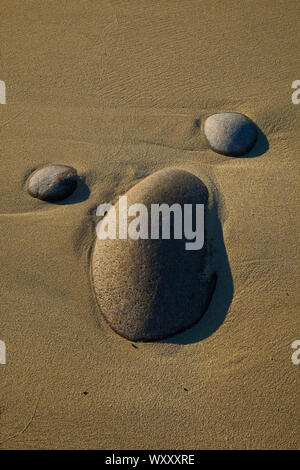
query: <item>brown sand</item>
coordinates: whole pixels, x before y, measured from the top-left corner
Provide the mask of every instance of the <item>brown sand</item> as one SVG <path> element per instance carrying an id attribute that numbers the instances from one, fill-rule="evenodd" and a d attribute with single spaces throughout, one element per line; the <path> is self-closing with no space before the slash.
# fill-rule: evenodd
<path id="1" fill-rule="evenodd" d="M 1 79 L 7 83 L 7 105 L 0 105 L 1 159 L 0 211 L 1 277 L 0 339 L 7 344 L 7 365 L 0 365 L 0 440 L 2 449 L 75 448 L 165 448 L 169 449 L 216 448 L 299 448 L 299 367 L 291 363 L 291 343 L 299 337 L 299 257 L 297 248 L 299 228 L 299 107 L 291 102 L 291 82 L 299 78 L 299 25 L 300 5 L 297 0 L 212 1 L 62 1 L 5 0 L 1 6 Z M 161 343 L 138 344 L 138 348 L 112 332 L 98 312 L 90 281 L 90 254 L 95 235 L 95 207 L 102 202 L 111 202 L 145 176 L 167 166 L 182 168 L 200 177 L 206 171 L 221 197 L 219 201 L 228 263 L 224 259 L 223 300 L 215 301 L 200 323 L 186 332 Z M 249 158 L 227 158 L 208 149 L 199 125 L 210 113 L 234 111 L 246 114 L 257 123 L 269 140 L 269 151 L 263 136 Z M 72 204 L 50 204 L 29 197 L 23 185 L 30 171 L 48 162 L 73 166 L 85 178 L 89 190 L 83 184 Z"/>

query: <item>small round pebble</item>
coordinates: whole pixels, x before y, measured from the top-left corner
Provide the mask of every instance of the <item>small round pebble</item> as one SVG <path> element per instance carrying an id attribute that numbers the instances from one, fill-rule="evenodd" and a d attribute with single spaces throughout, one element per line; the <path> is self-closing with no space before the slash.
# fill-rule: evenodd
<path id="1" fill-rule="evenodd" d="M 63 200 L 73 193 L 77 185 L 77 173 L 75 169 L 71 167 L 63 165 L 48 165 L 36 171 L 30 176 L 28 184 L 28 192 L 32 197 L 51 202 Z"/>
<path id="2" fill-rule="evenodd" d="M 241 156 L 247 154 L 253 147 L 257 138 L 257 128 L 254 122 L 249 118 L 243 114 L 231 112 L 225 112 L 212 115 L 205 120 L 204 127 L 204 132 L 207 140 L 211 148 L 215 151 L 222 154 L 230 156 Z"/>

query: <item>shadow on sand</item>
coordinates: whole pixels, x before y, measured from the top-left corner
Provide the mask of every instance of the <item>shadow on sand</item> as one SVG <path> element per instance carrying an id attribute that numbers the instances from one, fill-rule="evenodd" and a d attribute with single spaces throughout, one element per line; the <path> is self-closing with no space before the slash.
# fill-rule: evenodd
<path id="1" fill-rule="evenodd" d="M 56 205 L 67 205 L 76 204 L 84 201 L 88 199 L 90 195 L 90 190 L 86 183 L 85 177 L 79 177 L 78 176 L 76 189 L 74 191 L 69 197 L 63 200 L 59 201 L 47 201 L 50 203 Z"/>
<path id="2" fill-rule="evenodd" d="M 159 341 L 162 343 L 177 344 L 185 345 L 201 341 L 210 336 L 222 325 L 232 301 L 234 290 L 233 281 L 229 263 L 223 237 L 222 225 L 217 212 L 216 203 L 211 212 L 213 223 L 208 229 L 214 234 L 214 238 L 213 247 L 214 245 L 213 261 L 217 275 L 217 279 L 216 286 L 209 305 L 206 311 L 202 317 L 195 325 L 181 333 L 164 340 Z"/>
<path id="3" fill-rule="evenodd" d="M 254 146 L 246 155 L 234 158 L 253 158 L 258 157 L 264 154 L 268 151 L 269 147 L 269 143 L 267 138 L 266 136 L 261 129 L 257 126 L 257 138 L 256 142 Z"/>

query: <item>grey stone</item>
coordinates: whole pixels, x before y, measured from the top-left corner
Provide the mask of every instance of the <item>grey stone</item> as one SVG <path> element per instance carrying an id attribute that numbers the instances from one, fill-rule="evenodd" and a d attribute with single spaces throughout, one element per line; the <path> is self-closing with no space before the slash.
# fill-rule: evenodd
<path id="1" fill-rule="evenodd" d="M 212 115 L 205 120 L 204 127 L 204 132 L 207 140 L 211 148 L 215 151 L 222 154 L 230 156 L 242 156 L 249 152 L 256 142 L 257 136 L 257 128 L 255 124 L 251 119 L 244 115 L 239 113 L 226 112 Z"/>
<path id="2" fill-rule="evenodd" d="M 201 250 L 185 250 L 186 239 L 174 239 L 172 235 L 174 227 L 171 217 L 171 239 L 124 239 L 96 239 L 92 259 L 92 275 L 95 294 L 101 312 L 113 330 L 125 338 L 136 341 L 151 341 L 166 338 L 186 329 L 198 321 L 207 309 L 215 287 L 216 276 L 212 267 L 208 235 L 205 231 L 205 243 Z M 188 172 L 177 169 L 168 168 L 150 175 L 126 193 L 128 204 L 141 203 L 147 206 L 149 233 L 151 224 L 150 208 L 151 204 L 205 204 L 205 221 L 206 219 L 209 194 L 207 188 L 200 179 Z M 115 206 L 118 221 L 119 202 Z"/>
<path id="3" fill-rule="evenodd" d="M 77 185 L 77 173 L 75 169 L 71 167 L 63 165 L 49 165 L 35 171 L 30 177 L 27 186 L 29 194 L 33 197 L 46 201 L 53 202 L 65 199 L 73 193 Z"/>

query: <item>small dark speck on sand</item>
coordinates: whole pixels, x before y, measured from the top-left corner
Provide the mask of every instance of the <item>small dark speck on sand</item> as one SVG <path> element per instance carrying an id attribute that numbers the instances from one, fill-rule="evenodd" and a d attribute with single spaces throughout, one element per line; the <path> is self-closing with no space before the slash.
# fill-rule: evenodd
<path id="1" fill-rule="evenodd" d="M 83 395 L 87 395 L 88 393 L 89 392 L 85 391 L 84 390 Z"/>
<path id="2" fill-rule="evenodd" d="M 184 391 L 188 391 L 188 389 L 186 388 L 184 388 Z"/>
<path id="3" fill-rule="evenodd" d="M 138 346 L 133 343 L 131 343 L 132 347 L 135 347 L 133 348 L 138 349 Z"/>

